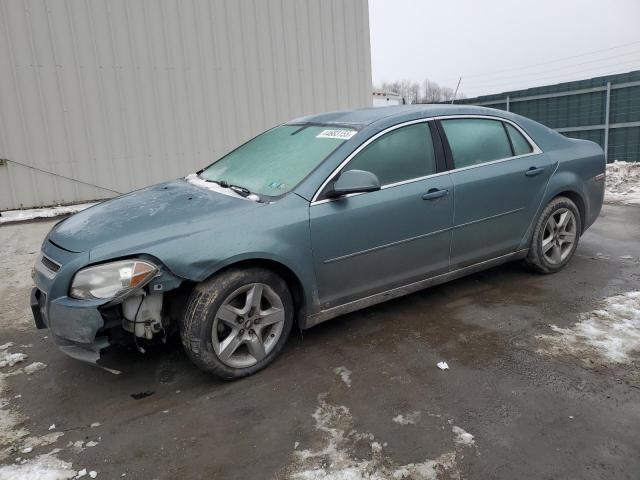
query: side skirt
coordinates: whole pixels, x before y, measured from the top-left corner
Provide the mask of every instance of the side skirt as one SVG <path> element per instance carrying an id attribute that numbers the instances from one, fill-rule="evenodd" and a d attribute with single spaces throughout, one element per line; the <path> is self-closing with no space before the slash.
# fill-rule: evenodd
<path id="1" fill-rule="evenodd" d="M 390 300 L 396 298 L 407 295 L 426 288 L 453 280 L 490 268 L 512 261 L 525 258 L 529 249 L 524 249 L 516 252 L 481 262 L 449 272 L 425 279 L 403 286 L 398 287 L 330 308 L 308 316 L 302 327 L 306 329 L 333 318 Z"/>

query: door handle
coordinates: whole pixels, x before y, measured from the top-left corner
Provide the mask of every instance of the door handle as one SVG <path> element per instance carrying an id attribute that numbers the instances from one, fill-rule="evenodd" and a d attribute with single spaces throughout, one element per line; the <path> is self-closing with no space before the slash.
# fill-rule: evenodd
<path id="1" fill-rule="evenodd" d="M 525 175 L 531 177 L 541 174 L 546 169 L 543 167 L 530 167 L 525 173 Z"/>
<path id="2" fill-rule="evenodd" d="M 448 195 L 449 191 L 450 190 L 444 189 L 440 189 L 432 188 L 426 193 L 422 195 L 422 199 L 425 200 L 433 200 Z"/>

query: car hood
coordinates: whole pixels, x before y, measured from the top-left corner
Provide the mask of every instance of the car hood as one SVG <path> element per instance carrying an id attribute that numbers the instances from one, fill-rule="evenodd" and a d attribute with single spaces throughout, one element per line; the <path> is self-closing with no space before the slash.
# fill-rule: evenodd
<path id="1" fill-rule="evenodd" d="M 264 204 L 229 195 L 191 184 L 183 179 L 179 179 L 135 191 L 98 204 L 74 215 L 56 225 L 48 236 L 48 240 L 60 247 L 71 252 L 81 252 L 90 251 L 98 247 L 106 247 L 111 246 L 114 252 L 142 253 L 145 246 L 152 245 L 167 239 L 191 235 L 220 223 L 221 219 L 229 215 L 239 215 L 248 210 L 258 208 Z"/>

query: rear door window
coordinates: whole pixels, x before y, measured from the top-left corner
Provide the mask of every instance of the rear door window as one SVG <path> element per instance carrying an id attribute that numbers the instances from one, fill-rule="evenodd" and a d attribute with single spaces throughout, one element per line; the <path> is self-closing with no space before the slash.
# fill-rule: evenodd
<path id="1" fill-rule="evenodd" d="M 399 128 L 384 135 L 373 142 L 366 147 L 350 161 L 344 170 L 362 170 L 369 171 L 375 174 L 382 185 L 386 185 L 425 176 L 436 173 L 436 159 L 428 122 L 424 122 Z"/>
<path id="2" fill-rule="evenodd" d="M 524 137 L 515 127 L 510 124 L 505 122 L 504 124 L 506 128 L 512 144 L 515 156 L 531 153 L 533 150 L 532 146 L 529 143 Z"/>
<path id="3" fill-rule="evenodd" d="M 441 122 L 451 150 L 455 168 L 462 168 L 510 157 L 512 153 L 508 137 L 501 121 L 487 119 L 462 118 L 445 120 Z"/>

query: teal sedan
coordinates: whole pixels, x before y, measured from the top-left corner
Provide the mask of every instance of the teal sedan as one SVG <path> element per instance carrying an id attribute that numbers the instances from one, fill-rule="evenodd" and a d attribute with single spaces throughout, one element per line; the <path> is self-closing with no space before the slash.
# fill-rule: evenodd
<path id="1" fill-rule="evenodd" d="M 31 304 L 37 327 L 48 329 L 62 352 L 84 361 L 102 363 L 105 349 L 127 344 L 141 351 L 173 334 L 180 335 L 185 351 L 198 367 L 223 379 L 235 379 L 257 372 L 278 357 L 295 323 L 304 330 L 331 318 L 510 261 L 521 260 L 537 273 L 554 273 L 565 267 L 575 252 L 580 237 L 596 219 L 603 203 L 605 164 L 602 148 L 592 142 L 567 138 L 542 125 L 512 113 L 474 106 L 418 105 L 334 112 L 300 118 L 266 131 L 196 173 L 108 200 L 58 223 L 47 236 L 35 267 Z"/>

